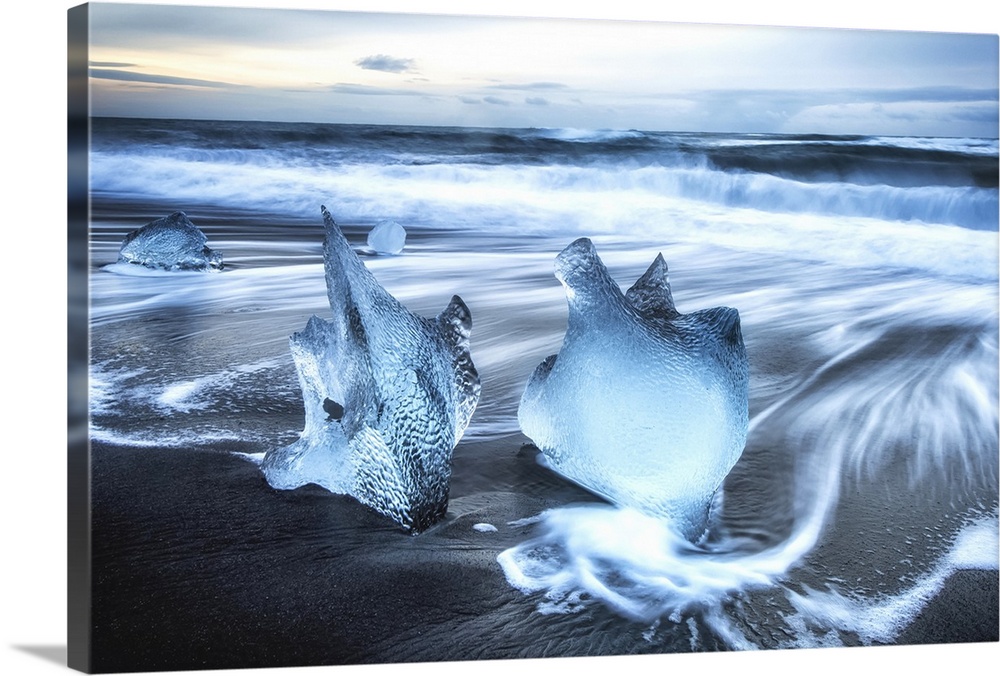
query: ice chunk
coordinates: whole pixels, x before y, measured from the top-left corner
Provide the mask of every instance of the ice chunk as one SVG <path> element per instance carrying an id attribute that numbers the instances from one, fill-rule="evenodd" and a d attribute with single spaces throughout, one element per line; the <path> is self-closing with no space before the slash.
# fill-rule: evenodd
<path id="1" fill-rule="evenodd" d="M 190 221 L 184 212 L 178 211 L 166 217 L 155 220 L 131 232 L 125 237 L 119 252 L 118 262 L 139 265 L 149 268 L 168 270 L 198 270 L 221 269 L 223 265 L 222 254 L 207 247 L 205 234 Z"/>
<path id="2" fill-rule="evenodd" d="M 748 429 L 748 364 L 737 310 L 720 307 L 681 315 L 674 306 L 664 260 L 659 254 L 644 275 L 623 295 L 587 238 L 573 242 L 556 258 L 556 275 L 565 287 L 569 308 L 568 326 L 560 352 L 544 360 L 531 376 L 519 404 L 518 419 L 522 430 L 538 446 L 551 469 L 616 503 L 670 519 L 685 536 L 695 540 L 704 530 L 712 497 L 742 453 Z"/>
<path id="3" fill-rule="evenodd" d="M 369 247 L 378 253 L 391 254 L 399 254 L 405 246 L 406 232 L 404 228 L 396 222 L 389 220 L 384 220 L 375 225 L 368 235 L 367 242 Z"/>
<path id="4" fill-rule="evenodd" d="M 420 532 L 444 516 L 447 508 L 452 452 L 469 422 L 480 395 L 480 380 L 470 355 L 471 312 L 457 295 L 435 320 L 413 315 L 381 286 L 351 248 L 325 206 L 322 211 L 326 229 L 324 258 L 328 296 L 333 315 L 329 322 L 313 315 L 303 331 L 293 334 L 289 342 L 303 392 L 306 422 L 300 439 L 289 446 L 267 452 L 261 467 L 270 485 L 286 490 L 312 482 L 336 493 L 347 494 L 396 521 L 406 530 Z"/>

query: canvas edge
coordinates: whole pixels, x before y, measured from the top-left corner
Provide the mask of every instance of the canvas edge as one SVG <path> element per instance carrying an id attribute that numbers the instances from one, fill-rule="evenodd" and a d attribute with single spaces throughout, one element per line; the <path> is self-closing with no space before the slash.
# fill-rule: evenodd
<path id="1" fill-rule="evenodd" d="M 88 76 L 89 44 L 89 6 L 85 4 L 67 9 L 67 302 L 67 396 L 68 465 L 67 483 L 67 667 L 89 673 L 91 666 L 91 585 L 90 456 L 88 426 L 88 363 L 89 347 L 88 236 L 89 192 L 88 188 L 89 118 L 90 113 Z"/>
<path id="2" fill-rule="evenodd" d="M 67 156 L 68 314 L 68 585 L 67 667 L 88 673 L 91 669 L 91 608 L 90 453 L 88 427 L 89 295 L 88 291 L 89 177 L 89 91 L 87 83 L 87 66 L 89 54 L 89 6 L 80 5 L 67 10 L 68 20 L 67 68 L 68 78 Z M 969 648 L 968 643 L 950 647 Z M 907 649 L 920 648 L 924 646 L 900 646 Z M 604 659 L 620 659 L 617 655 Z"/>

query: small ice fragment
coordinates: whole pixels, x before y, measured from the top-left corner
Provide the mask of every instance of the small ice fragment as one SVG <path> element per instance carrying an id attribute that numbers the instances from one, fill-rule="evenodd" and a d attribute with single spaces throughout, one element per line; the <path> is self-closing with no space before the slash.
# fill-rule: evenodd
<path id="1" fill-rule="evenodd" d="M 494 525 L 487 523 L 477 523 L 472 526 L 473 529 L 479 532 L 497 532 L 498 530 Z"/>
<path id="2" fill-rule="evenodd" d="M 405 245 L 406 231 L 400 224 L 390 220 L 383 220 L 375 225 L 368 235 L 367 242 L 369 247 L 378 253 L 395 255 L 401 253 Z"/>
<path id="3" fill-rule="evenodd" d="M 209 248 L 206 235 L 190 221 L 184 212 L 178 211 L 166 217 L 151 222 L 127 234 L 120 248 L 118 263 L 139 265 L 148 268 L 172 271 L 185 270 L 203 271 L 213 269 L 222 269 L 223 265 L 222 254 Z"/>
<path id="4" fill-rule="evenodd" d="M 246 452 L 232 451 L 232 455 L 252 463 L 258 466 L 260 466 L 266 453 L 250 453 Z"/>

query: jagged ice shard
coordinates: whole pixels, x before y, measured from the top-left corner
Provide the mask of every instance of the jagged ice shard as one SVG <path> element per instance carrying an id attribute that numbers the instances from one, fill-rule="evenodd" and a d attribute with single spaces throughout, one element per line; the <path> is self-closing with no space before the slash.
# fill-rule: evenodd
<path id="1" fill-rule="evenodd" d="M 336 493 L 349 495 L 401 525 L 407 531 L 420 532 L 442 518 L 447 510 L 452 452 L 468 424 L 480 396 L 480 380 L 470 355 L 471 312 L 457 295 L 435 320 L 413 315 L 380 285 L 353 250 L 325 207 L 321 208 L 325 224 L 324 261 L 328 296 L 333 316 L 329 322 L 313 315 L 303 331 L 293 334 L 290 343 L 305 401 L 305 428 L 299 440 L 286 447 L 267 452 L 262 463 L 263 474 L 274 488 L 291 489 L 311 482 Z"/>
<path id="2" fill-rule="evenodd" d="M 574 241 L 556 257 L 555 274 L 565 288 L 569 308 L 568 325 L 561 351 L 543 361 L 531 376 L 519 404 L 518 419 L 522 430 L 539 447 L 551 469 L 616 503 L 669 519 L 677 530 L 693 541 L 704 533 L 713 496 L 743 451 L 748 429 L 748 365 L 737 309 L 720 307 L 681 315 L 674 306 L 664 259 L 660 255 L 624 296 L 587 238 Z"/>
<path id="3" fill-rule="evenodd" d="M 205 234 L 190 221 L 184 212 L 177 211 L 166 217 L 155 220 L 127 234 L 120 248 L 118 263 L 140 265 L 147 268 L 173 271 L 182 270 L 193 270 L 200 271 L 223 268 L 222 254 L 209 248 Z"/>

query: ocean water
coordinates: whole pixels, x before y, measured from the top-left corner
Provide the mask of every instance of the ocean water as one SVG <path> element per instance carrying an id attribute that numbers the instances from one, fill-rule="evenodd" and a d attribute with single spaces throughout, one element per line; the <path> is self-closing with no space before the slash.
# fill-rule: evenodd
<path id="1" fill-rule="evenodd" d="M 453 497 L 488 502 L 506 460 L 475 455 L 490 447 L 512 458 L 521 446 L 515 410 L 526 380 L 539 361 L 558 351 L 565 324 L 565 297 L 551 270 L 555 255 L 577 237 L 588 236 L 624 290 L 662 253 L 670 268 L 674 299 L 681 312 L 722 305 L 738 308 L 751 367 L 750 431 L 746 450 L 724 485 L 710 536 L 697 545 L 678 539 L 666 524 L 601 502 L 562 505 L 506 523 L 476 523 L 477 532 L 528 532 L 497 553 L 497 568 L 524 596 L 523 613 L 562 617 L 578 636 L 581 618 L 597 607 L 619 619 L 591 630 L 633 636 L 641 651 L 894 643 L 956 569 L 998 569 L 998 140 L 531 129 L 521 130 L 154 120 L 95 119 L 91 155 L 91 438 L 135 448 L 201 448 L 253 457 L 294 439 L 302 427 L 302 403 L 286 339 L 313 314 L 328 315 L 322 267 L 321 203 L 329 209 L 380 282 L 415 313 L 434 315 L 457 293 L 473 311 L 472 355 L 483 380 L 482 399 L 456 455 L 465 471 L 453 476 Z M 182 209 L 225 257 L 219 273 L 153 273 L 114 265 L 126 232 Z M 399 256 L 375 255 L 366 249 L 367 232 L 385 218 L 407 228 L 407 246 Z M 512 488 L 530 495 L 537 485 Z"/>

